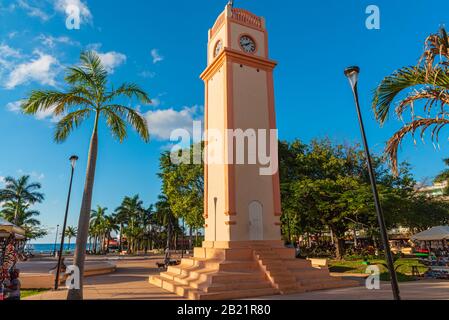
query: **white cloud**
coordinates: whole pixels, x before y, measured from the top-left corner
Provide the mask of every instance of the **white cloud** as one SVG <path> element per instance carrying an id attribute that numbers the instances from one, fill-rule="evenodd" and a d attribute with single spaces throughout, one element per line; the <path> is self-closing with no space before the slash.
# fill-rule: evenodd
<path id="1" fill-rule="evenodd" d="M 43 180 L 45 177 L 46 176 L 42 173 L 38 173 L 40 172 L 33 171 L 29 173 L 28 173 L 21 169 L 20 169 L 16 172 L 20 175 L 28 175 L 32 178 L 38 180 Z"/>
<path id="2" fill-rule="evenodd" d="M 12 112 L 19 113 L 21 110 L 21 104 L 25 101 L 23 100 L 18 100 L 13 102 L 7 103 L 6 108 L 9 109 L 7 110 Z"/>
<path id="3" fill-rule="evenodd" d="M 40 110 L 34 115 L 37 120 L 49 120 L 54 123 L 60 121 L 58 120 L 62 119 L 63 115 L 59 115 L 57 116 L 53 115 L 54 107 L 54 106 L 44 110 Z M 11 102 L 6 105 L 7 110 L 16 113 L 20 113 L 21 111 L 21 104 L 26 100 L 19 100 L 17 101 Z"/>
<path id="4" fill-rule="evenodd" d="M 10 73 L 5 85 L 6 89 L 12 89 L 19 85 L 30 82 L 31 81 L 35 81 L 43 85 L 55 86 L 56 84 L 55 78 L 58 71 L 53 68 L 59 66 L 59 62 L 56 58 L 51 55 L 43 53 L 39 51 L 34 51 L 34 54 L 38 56 L 38 57 L 28 62 L 26 62 L 16 65 Z"/>
<path id="5" fill-rule="evenodd" d="M 21 56 L 21 55 L 20 51 L 12 48 L 6 44 L 2 43 L 1 45 L 0 43 L 0 58 L 4 58 L 2 59 L 9 58 L 20 58 Z"/>
<path id="6" fill-rule="evenodd" d="M 66 36 L 55 37 L 51 35 L 46 35 L 42 34 L 35 39 L 40 40 L 42 44 L 48 47 L 55 47 L 56 44 L 60 43 L 70 45 L 79 45 L 79 42 L 74 41 L 68 37 Z"/>
<path id="7" fill-rule="evenodd" d="M 5 177 L 4 176 L 0 176 L 0 185 L 3 185 L 5 182 Z"/>
<path id="8" fill-rule="evenodd" d="M 163 110 L 148 111 L 145 115 L 148 124 L 150 135 L 151 135 L 160 140 L 169 140 L 171 134 L 173 130 L 180 129 L 184 129 L 190 132 L 192 131 L 193 122 L 195 119 L 200 108 L 197 105 L 192 107 L 185 107 L 181 110 L 177 111 L 172 108 Z"/>
<path id="9" fill-rule="evenodd" d="M 150 105 L 156 107 L 158 107 L 161 103 L 160 99 L 158 98 L 151 98 L 151 102 Z"/>
<path id="10" fill-rule="evenodd" d="M 80 15 L 80 22 L 83 23 L 91 23 L 93 18 L 92 14 L 86 3 L 80 0 L 56 0 L 54 6 L 55 10 L 61 13 L 66 14 L 66 8 L 69 6 L 75 6 L 79 9 Z"/>
<path id="11" fill-rule="evenodd" d="M 30 1 L 24 0 L 18 0 L 17 2 L 20 8 L 24 9 L 27 13 L 29 16 L 36 17 L 40 18 L 42 21 L 46 21 L 50 19 L 50 15 L 49 15 L 40 8 L 34 4 L 36 3 L 34 1 L 33 4 L 30 4 Z"/>
<path id="12" fill-rule="evenodd" d="M 139 73 L 140 76 L 144 78 L 153 78 L 157 75 L 156 74 L 155 72 L 147 71 L 141 71 L 143 72 Z"/>
<path id="13" fill-rule="evenodd" d="M 164 57 L 160 55 L 157 49 L 152 49 L 151 51 L 151 55 L 153 59 L 153 64 L 155 64 L 164 60 Z"/>
<path id="14" fill-rule="evenodd" d="M 109 73 L 113 73 L 115 68 L 126 62 L 127 57 L 124 54 L 113 51 L 104 53 L 96 52 L 98 55 L 102 63 L 106 69 Z"/>

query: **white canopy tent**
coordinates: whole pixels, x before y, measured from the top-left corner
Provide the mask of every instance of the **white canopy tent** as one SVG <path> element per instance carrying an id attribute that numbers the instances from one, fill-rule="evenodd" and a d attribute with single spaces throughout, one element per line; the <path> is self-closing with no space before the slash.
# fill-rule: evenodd
<path id="1" fill-rule="evenodd" d="M 437 226 L 427 230 L 414 235 L 410 238 L 413 240 L 424 241 L 434 241 L 449 240 L 449 226 Z"/>

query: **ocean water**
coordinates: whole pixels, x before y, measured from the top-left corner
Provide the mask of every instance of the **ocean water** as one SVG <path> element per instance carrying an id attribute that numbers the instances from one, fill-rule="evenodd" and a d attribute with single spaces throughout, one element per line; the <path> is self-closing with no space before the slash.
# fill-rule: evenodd
<path id="1" fill-rule="evenodd" d="M 55 247 L 54 244 L 55 243 L 51 244 L 46 243 L 48 244 L 28 244 L 26 248 L 26 249 L 31 251 L 32 253 L 47 254 L 52 253 Z M 63 249 L 65 251 L 74 251 L 75 247 L 75 243 L 71 243 L 70 246 L 66 243 L 65 242 Z M 60 246 L 60 243 L 56 243 L 56 250 L 59 250 Z"/>

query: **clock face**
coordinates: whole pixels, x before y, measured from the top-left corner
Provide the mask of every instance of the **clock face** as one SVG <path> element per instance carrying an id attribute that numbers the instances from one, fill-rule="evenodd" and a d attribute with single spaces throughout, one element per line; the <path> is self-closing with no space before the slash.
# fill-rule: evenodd
<path id="1" fill-rule="evenodd" d="M 256 46 L 255 42 L 250 36 L 244 35 L 240 37 L 240 45 L 245 52 L 250 53 L 254 53 L 256 50 Z"/>
<path id="2" fill-rule="evenodd" d="M 216 44 L 215 46 L 214 53 L 214 57 L 216 57 L 220 52 L 223 47 L 223 43 L 220 39 Z"/>

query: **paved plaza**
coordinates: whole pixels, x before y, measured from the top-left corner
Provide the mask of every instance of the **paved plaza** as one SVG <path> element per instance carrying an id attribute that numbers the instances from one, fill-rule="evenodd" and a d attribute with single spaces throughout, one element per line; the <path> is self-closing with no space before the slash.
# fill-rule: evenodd
<path id="1" fill-rule="evenodd" d="M 85 278 L 84 299 L 95 300 L 99 299 L 106 300 L 112 299 L 153 300 L 178 300 L 182 298 L 150 284 L 147 277 L 151 274 L 157 274 L 161 271 L 155 267 L 155 262 L 162 260 L 160 256 L 143 257 L 109 258 L 109 261 L 116 263 L 117 269 L 115 273 Z M 389 283 L 384 282 L 379 290 L 367 290 L 364 286 L 311 292 L 280 296 L 260 297 L 254 299 L 261 300 L 373 300 L 392 299 Z M 449 300 L 449 281 L 438 280 L 425 280 L 421 281 L 400 283 L 401 292 L 403 299 Z M 48 291 L 25 299 L 27 300 L 62 300 L 66 298 L 66 289 L 57 291 Z M 37 262 L 34 264 L 44 271 L 53 262 Z M 32 262 L 22 266 L 23 269 L 28 270 L 32 269 Z"/>

